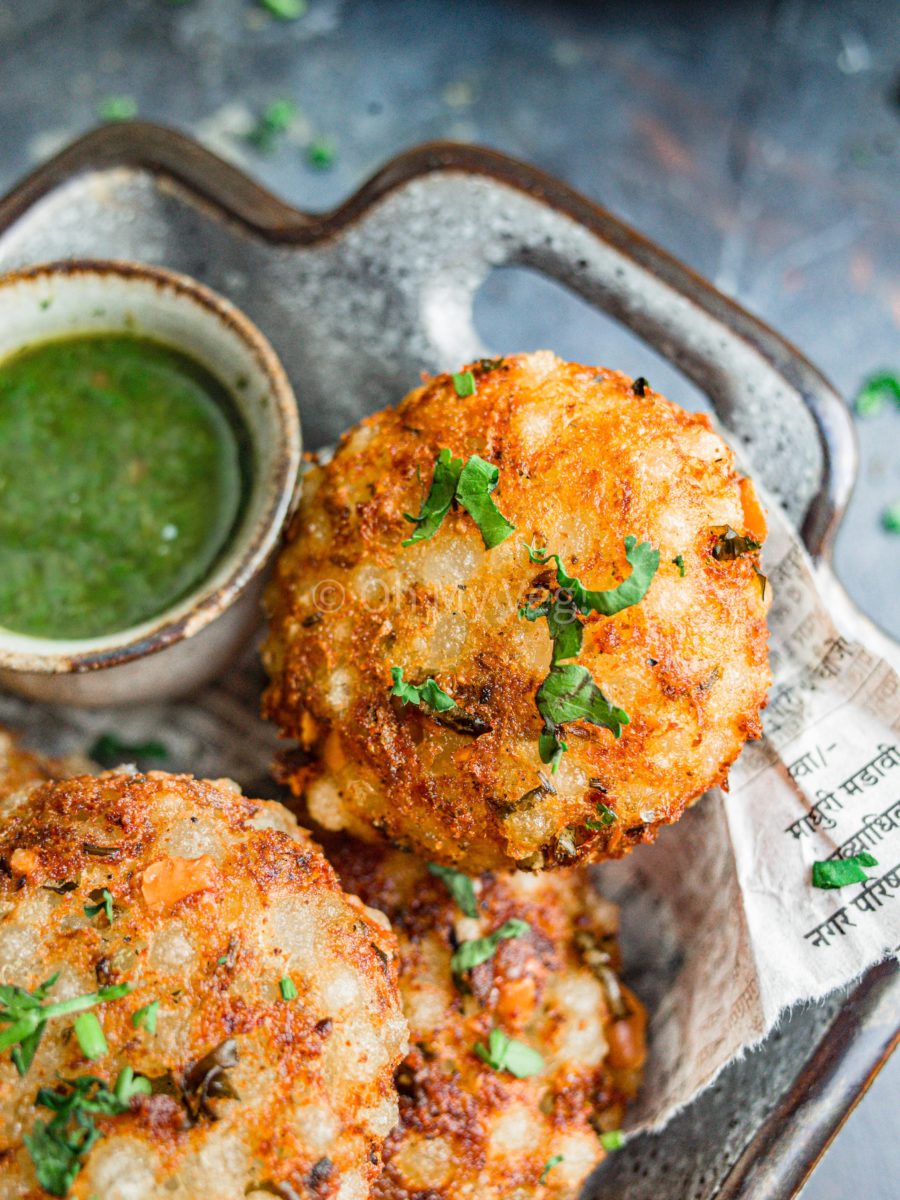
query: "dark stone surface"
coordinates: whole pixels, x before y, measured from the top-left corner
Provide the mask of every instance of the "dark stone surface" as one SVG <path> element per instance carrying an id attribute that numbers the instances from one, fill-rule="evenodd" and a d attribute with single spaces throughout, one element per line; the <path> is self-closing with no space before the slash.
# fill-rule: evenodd
<path id="1" fill-rule="evenodd" d="M 291 202 L 313 209 L 335 205 L 394 152 L 428 138 L 447 137 L 490 144 L 560 175 L 653 238 L 793 340 L 849 396 L 872 369 L 900 366 L 900 64 L 900 9 L 893 0 L 649 3 L 571 3 L 311 0 L 309 15 L 294 24 L 270 21 L 251 0 L 197 0 L 177 6 L 158 0 L 7 0 L 0 4 L 0 188 L 6 188 L 43 157 L 97 122 L 97 102 L 111 94 L 133 95 L 143 116 L 183 128 L 239 162 Z M 880 511 L 900 496 L 900 413 L 892 411 L 860 425 L 862 476 L 837 545 L 836 566 L 849 591 L 875 619 L 900 636 L 900 540 L 879 529 Z M 579 357 L 646 374 L 646 356 L 587 307 L 518 272 L 503 272 L 486 284 L 478 314 L 485 337 L 502 350 L 543 345 Z M 867 1121 L 856 1121 L 850 1152 L 866 1165 L 866 1192 L 872 1199 L 892 1197 L 898 1169 L 878 1114 L 895 1107 L 900 1083 L 895 1067 Z M 241 137 L 267 101 L 291 96 L 302 115 L 272 156 L 260 156 Z M 841 1177 L 841 1143 L 808 1189 L 809 1200 L 851 1195 Z M 331 170 L 316 170 L 306 161 L 305 144 L 319 134 L 333 138 L 339 152 Z M 695 403 L 694 390 L 669 373 L 663 379 L 672 398 Z"/>

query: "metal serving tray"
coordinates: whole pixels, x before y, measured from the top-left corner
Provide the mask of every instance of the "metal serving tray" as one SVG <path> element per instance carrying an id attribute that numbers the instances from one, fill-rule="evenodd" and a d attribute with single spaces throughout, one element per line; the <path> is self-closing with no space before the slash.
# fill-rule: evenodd
<path id="1" fill-rule="evenodd" d="M 204 281 L 239 304 L 272 340 L 295 384 L 308 448 L 326 445 L 359 416 L 403 395 L 424 370 L 442 369 L 486 352 L 474 329 L 475 294 L 495 268 L 517 264 L 554 279 L 624 324 L 701 389 L 767 489 L 778 497 L 815 557 L 824 558 L 849 495 L 856 467 L 852 426 L 841 400 L 799 352 L 684 266 L 557 180 L 491 151 L 450 144 L 425 145 L 393 160 L 343 205 L 331 213 L 309 214 L 288 206 L 188 138 L 153 125 L 134 123 L 94 131 L 31 175 L 0 202 L 0 269 L 59 258 L 124 258 L 165 265 Z M 795 1196 L 834 1134 L 893 1048 L 900 1028 L 900 987 L 894 965 L 871 969 L 854 988 L 790 1015 L 759 1049 L 727 1068 L 716 1083 L 658 1134 L 639 1136 L 605 1162 L 589 1184 L 585 1200 L 724 1200 L 774 1200 Z M 227 676 L 189 702 L 133 712 L 52 711 L 0 696 L 0 721 L 23 730 L 34 745 L 54 752 L 85 748 L 97 729 L 113 726 L 126 738 L 162 732 L 171 747 L 173 767 L 237 778 L 252 795 L 277 795 L 266 774 L 275 736 L 256 716 L 262 676 L 252 651 Z"/>

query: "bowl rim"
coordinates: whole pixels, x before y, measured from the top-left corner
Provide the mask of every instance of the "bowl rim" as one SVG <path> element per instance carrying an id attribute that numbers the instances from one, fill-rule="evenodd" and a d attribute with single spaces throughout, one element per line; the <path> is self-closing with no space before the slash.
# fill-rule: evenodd
<path id="1" fill-rule="evenodd" d="M 125 284 L 152 285 L 159 291 L 167 291 L 187 301 L 217 321 L 249 351 L 269 385 L 270 404 L 265 413 L 276 429 L 278 444 L 274 468 L 251 485 L 264 490 L 265 500 L 259 518 L 235 539 L 242 546 L 225 578 L 213 586 L 214 572 L 180 600 L 141 625 L 91 638 L 58 640 L 70 649 L 52 649 L 55 639 L 32 637 L 33 647 L 12 649 L 4 643 L 7 632 L 19 639 L 29 637 L 0 628 L 0 670 L 44 674 L 82 673 L 115 667 L 161 651 L 200 632 L 232 607 L 262 570 L 295 503 L 302 442 L 298 405 L 285 369 L 267 338 L 237 306 L 204 284 L 183 273 L 130 260 L 73 258 L 39 263 L 0 274 L 0 289 L 64 278 L 114 279 Z M 177 347 L 190 354 L 190 335 Z"/>

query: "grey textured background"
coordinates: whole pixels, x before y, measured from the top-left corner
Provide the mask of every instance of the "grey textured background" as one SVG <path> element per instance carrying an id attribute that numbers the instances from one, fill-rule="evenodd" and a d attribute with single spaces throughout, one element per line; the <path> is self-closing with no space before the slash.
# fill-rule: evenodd
<path id="1" fill-rule="evenodd" d="M 314 210 L 338 203 L 391 154 L 423 140 L 442 136 L 492 145 L 558 174 L 662 244 L 794 341 L 849 397 L 871 370 L 900 367 L 900 9 L 895 0 L 805 0 L 591 3 L 311 0 L 308 15 L 293 23 L 272 22 L 253 0 L 66 0 L 0 1 L 0 189 L 97 121 L 97 105 L 106 95 L 133 95 L 143 116 L 183 128 L 242 165 L 289 201 Z M 499 351 L 549 345 L 563 354 L 651 375 L 677 400 L 696 403 L 694 391 L 580 302 L 522 272 L 502 272 L 487 281 L 478 308 L 482 333 Z M 900 540 L 880 530 L 879 513 L 900 496 L 900 413 L 893 411 L 860 424 L 861 478 L 836 545 L 836 570 L 861 607 L 899 637 Z M 879 1079 L 804 1192 L 804 1200 L 846 1200 L 862 1186 L 869 1200 L 894 1200 L 900 1192 L 900 1061 Z M 258 155 L 242 136 L 264 104 L 283 95 L 296 101 L 300 115 L 273 155 Z M 331 170 L 317 170 L 306 161 L 305 145 L 320 134 L 334 139 L 338 156 Z"/>

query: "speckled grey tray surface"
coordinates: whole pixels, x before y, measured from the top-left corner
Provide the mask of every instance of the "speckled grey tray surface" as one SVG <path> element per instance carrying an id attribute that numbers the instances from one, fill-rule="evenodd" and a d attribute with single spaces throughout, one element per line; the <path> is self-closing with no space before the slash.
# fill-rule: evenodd
<path id="1" fill-rule="evenodd" d="M 175 268 L 201 279 L 239 304 L 274 342 L 295 385 L 308 448 L 325 445 L 362 414 L 401 396 L 424 370 L 442 369 L 483 352 L 472 321 L 476 293 L 494 268 L 508 264 L 526 266 L 563 283 L 628 326 L 702 391 L 769 490 L 777 496 L 815 554 L 825 553 L 852 484 L 856 458 L 846 411 L 827 383 L 794 349 L 667 256 L 558 182 L 489 152 L 454 146 L 425 147 L 397 159 L 335 213 L 313 217 L 289 208 L 186 139 L 143 124 L 93 134 L 31 177 L 0 204 L 0 269 L 63 257 L 134 259 Z M 895 970 L 873 969 L 855 989 L 794 1013 L 759 1049 L 728 1068 L 716 1084 L 656 1135 L 641 1135 L 604 1163 L 585 1192 L 591 1200 L 710 1200 L 714 1197 L 773 1198 L 794 1196 L 838 1125 L 894 1042 L 900 1021 Z M 252 795 L 277 796 L 267 771 L 276 738 L 257 716 L 262 675 L 252 647 L 224 678 L 189 701 L 137 711 L 48 710 L 0 696 L 0 722 L 25 730 L 32 744 L 55 752 L 86 748 L 98 731 L 113 728 L 127 741 L 160 735 L 170 747 L 172 767 L 236 778 Z M 674 966 L 653 953 L 653 900 L 646 894 L 624 898 L 624 939 L 635 984 L 652 1006 Z"/>

